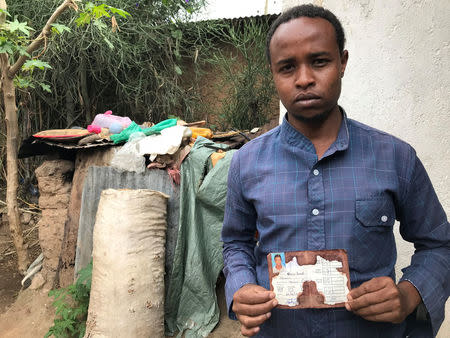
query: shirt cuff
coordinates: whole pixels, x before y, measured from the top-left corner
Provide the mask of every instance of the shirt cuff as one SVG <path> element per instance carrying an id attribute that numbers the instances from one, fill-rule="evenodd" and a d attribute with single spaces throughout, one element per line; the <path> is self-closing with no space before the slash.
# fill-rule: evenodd
<path id="1" fill-rule="evenodd" d="M 446 299 L 442 296 L 446 293 L 441 285 L 430 275 L 424 276 L 420 271 L 409 269 L 407 269 L 399 282 L 404 281 L 408 281 L 416 288 L 420 295 L 428 313 L 430 318 L 434 337 L 436 336 L 444 319 L 445 307 L 445 303 Z"/>
<path id="2" fill-rule="evenodd" d="M 244 270 L 231 274 L 231 273 L 226 276 L 225 291 L 226 301 L 228 312 L 229 317 L 235 320 L 237 319 L 235 314 L 232 310 L 232 306 L 233 298 L 234 294 L 242 287 L 247 284 L 257 284 L 256 279 L 253 273 L 249 271 Z"/>

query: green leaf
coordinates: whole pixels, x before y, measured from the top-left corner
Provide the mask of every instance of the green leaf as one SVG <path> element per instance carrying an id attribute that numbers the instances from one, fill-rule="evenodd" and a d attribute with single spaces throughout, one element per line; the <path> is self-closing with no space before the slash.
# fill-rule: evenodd
<path id="1" fill-rule="evenodd" d="M 14 53 L 14 49 L 15 47 L 11 42 L 7 41 L 0 45 L 0 53 L 5 53 L 12 54 Z"/>
<path id="2" fill-rule="evenodd" d="M 110 15 L 106 9 L 106 5 L 104 4 L 96 6 L 92 9 L 92 13 L 93 15 L 96 19 L 104 17 L 108 17 L 109 19 Z"/>
<path id="3" fill-rule="evenodd" d="M 43 70 L 46 68 L 52 69 L 52 67 L 46 62 L 40 60 L 34 59 L 30 60 L 27 60 L 22 67 L 22 69 L 27 71 L 32 70 L 35 68 L 39 68 L 39 69 Z"/>
<path id="4" fill-rule="evenodd" d="M 71 29 L 67 26 L 62 24 L 58 24 L 54 23 L 53 25 L 52 23 L 52 30 L 57 33 L 60 34 L 62 34 L 64 31 L 71 32 Z"/>
<path id="5" fill-rule="evenodd" d="M 34 28 L 29 27 L 26 22 L 20 22 L 16 19 L 13 19 L 15 20 L 11 22 L 10 20 L 9 25 L 9 29 L 12 33 L 13 32 L 19 31 L 23 33 L 28 37 L 33 29 Z"/>
<path id="6" fill-rule="evenodd" d="M 126 11 L 110 6 L 107 5 L 108 10 L 112 12 L 110 13 L 117 14 L 122 17 L 125 18 L 128 16 L 131 16 L 131 14 Z"/>
<path id="7" fill-rule="evenodd" d="M 178 75 L 182 75 L 183 73 L 181 69 L 178 65 L 175 65 L 174 67 L 175 71 Z"/>
<path id="8" fill-rule="evenodd" d="M 92 16 L 88 13 L 83 12 L 79 14 L 79 16 L 75 21 L 78 27 L 79 26 L 85 25 L 90 23 L 92 19 Z"/>
<path id="9" fill-rule="evenodd" d="M 85 5 L 85 10 L 87 11 L 91 11 L 92 13 L 92 11 L 95 6 L 92 2 L 87 2 L 86 7 Z"/>
<path id="10" fill-rule="evenodd" d="M 16 46 L 16 49 L 21 56 L 25 56 L 30 57 L 32 56 L 27 52 L 25 48 L 21 46 Z"/>
<path id="11" fill-rule="evenodd" d="M 50 86 L 44 83 L 40 83 L 41 88 L 45 91 L 49 93 L 52 93 L 51 88 Z"/>
<path id="12" fill-rule="evenodd" d="M 26 78 L 18 76 L 17 75 L 14 79 L 14 85 L 18 88 L 24 89 L 29 88 L 35 88 L 35 87 L 30 78 Z"/>

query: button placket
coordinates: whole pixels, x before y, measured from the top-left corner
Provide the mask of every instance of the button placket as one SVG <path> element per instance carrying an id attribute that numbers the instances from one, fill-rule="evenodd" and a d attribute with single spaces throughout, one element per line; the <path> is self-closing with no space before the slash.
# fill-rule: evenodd
<path id="1" fill-rule="evenodd" d="M 319 250 L 324 249 L 326 243 L 325 238 L 324 197 L 325 199 L 322 173 L 320 169 L 316 167 L 317 163 L 310 169 L 308 180 L 308 200 L 310 209 L 308 219 L 308 250 Z"/>

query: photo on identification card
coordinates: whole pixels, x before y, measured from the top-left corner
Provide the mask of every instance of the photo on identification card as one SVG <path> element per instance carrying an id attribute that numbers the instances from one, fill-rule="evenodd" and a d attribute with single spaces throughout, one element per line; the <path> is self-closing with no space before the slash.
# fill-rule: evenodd
<path id="1" fill-rule="evenodd" d="M 336 249 L 332 250 L 302 251 L 278 252 L 274 252 L 267 255 L 269 279 L 270 279 L 270 288 L 275 294 L 278 301 L 278 308 L 287 309 L 310 308 L 326 308 L 343 307 L 350 289 L 350 278 L 347 254 L 345 250 L 341 249 Z"/>

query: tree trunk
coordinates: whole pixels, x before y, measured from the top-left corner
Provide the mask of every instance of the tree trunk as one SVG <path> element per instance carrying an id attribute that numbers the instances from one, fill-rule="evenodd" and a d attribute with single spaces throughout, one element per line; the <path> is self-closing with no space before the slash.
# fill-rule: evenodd
<path id="1" fill-rule="evenodd" d="M 78 10 L 75 0 L 64 0 L 62 4 L 55 10 L 43 28 L 41 32 L 28 46 L 26 50 L 29 55 L 23 54 L 10 67 L 8 54 L 4 53 L 0 54 L 0 67 L 2 75 L 2 87 L 4 99 L 5 115 L 7 134 L 7 193 L 6 198 L 8 214 L 8 218 L 11 234 L 18 258 L 18 269 L 21 274 L 25 273 L 29 264 L 29 258 L 26 245 L 24 243 L 20 221 L 17 198 L 18 180 L 18 161 L 17 157 L 18 149 L 18 124 L 14 78 L 31 54 L 40 47 L 51 32 L 52 25 L 55 21 L 66 9 L 71 8 Z M 0 9 L 7 10 L 7 5 L 6 0 L 0 0 Z M 0 13 L 0 25 L 4 23 L 6 17 L 5 13 Z"/>
<path id="2" fill-rule="evenodd" d="M 18 161 L 17 157 L 18 143 L 18 123 L 15 90 L 13 79 L 8 76 L 9 66 L 8 54 L 1 54 L 2 86 L 4 101 L 7 136 L 6 144 L 7 150 L 7 192 L 6 196 L 8 220 L 12 239 L 17 253 L 18 261 L 18 269 L 23 275 L 26 271 L 30 262 L 26 246 L 22 234 L 22 230 L 19 215 L 17 196 L 18 184 Z"/>

